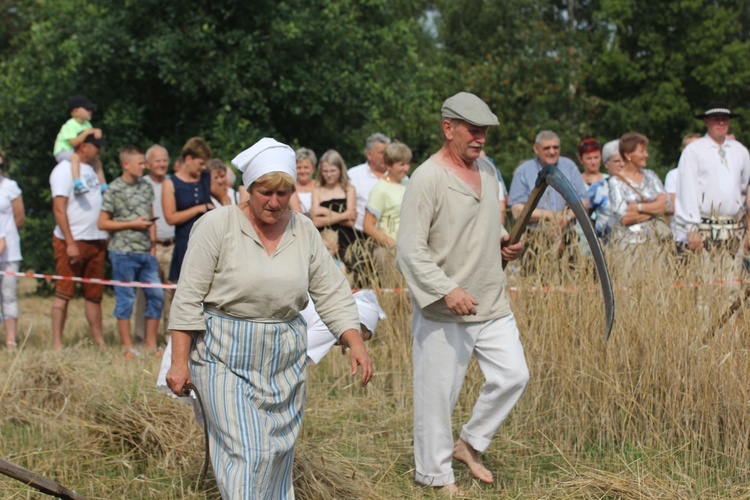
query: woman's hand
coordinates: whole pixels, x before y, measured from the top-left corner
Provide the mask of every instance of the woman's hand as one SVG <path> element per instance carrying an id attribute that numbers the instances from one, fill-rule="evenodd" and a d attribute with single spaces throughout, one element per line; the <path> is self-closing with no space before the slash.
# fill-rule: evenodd
<path id="1" fill-rule="evenodd" d="M 658 195 L 651 210 L 652 214 L 657 215 L 661 215 L 666 213 L 668 208 L 667 202 L 669 195 L 664 193 Z"/>
<path id="2" fill-rule="evenodd" d="M 171 366 L 166 376 L 167 386 L 178 396 L 183 396 L 182 392 L 185 385 L 189 382 L 191 382 L 191 378 L 188 366 L 190 349 L 193 334 L 199 332 L 193 332 L 178 330 L 173 330 L 171 338 L 172 342 L 172 347 Z"/>
<path id="3" fill-rule="evenodd" d="M 167 384 L 171 391 L 178 396 L 183 397 L 184 395 L 182 392 L 185 385 L 191 381 L 189 369 L 187 363 L 181 363 L 175 364 L 173 363 L 167 373 L 166 378 Z"/>
<path id="4" fill-rule="evenodd" d="M 357 374 L 359 367 L 361 367 L 361 374 L 362 386 L 366 386 L 373 374 L 373 365 L 371 360 L 365 349 L 363 340 L 359 333 L 356 329 L 350 329 L 342 334 L 341 339 L 342 343 L 350 349 L 350 361 L 353 376 Z"/>
<path id="5" fill-rule="evenodd" d="M 353 209 L 347 209 L 344 213 L 346 221 L 347 220 L 353 223 L 357 218 L 357 213 L 356 208 L 351 208 Z"/>

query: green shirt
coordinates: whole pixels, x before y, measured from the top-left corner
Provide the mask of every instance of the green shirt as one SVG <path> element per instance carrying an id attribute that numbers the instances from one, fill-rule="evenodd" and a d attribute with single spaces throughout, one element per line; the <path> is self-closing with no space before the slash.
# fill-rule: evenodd
<path id="1" fill-rule="evenodd" d="M 82 123 L 78 123 L 74 118 L 71 118 L 62 126 L 58 134 L 54 145 L 53 154 L 56 155 L 63 151 L 70 151 L 74 150 L 73 146 L 71 145 L 70 140 L 77 137 L 82 131 L 88 128 L 92 128 L 91 123 L 87 120 Z"/>
<path id="2" fill-rule="evenodd" d="M 401 183 L 397 184 L 381 179 L 373 188 L 370 193 L 367 208 L 378 220 L 378 228 L 388 236 L 396 240 L 400 222 L 400 215 L 402 202 L 406 188 L 406 179 Z"/>
<path id="3" fill-rule="evenodd" d="M 152 186 L 142 178 L 131 184 L 125 182 L 121 176 L 109 183 L 108 189 L 104 191 L 101 211 L 109 213 L 113 221 L 121 222 L 134 220 L 140 217 L 150 217 L 151 209 L 154 198 Z M 137 253 L 148 253 L 151 249 L 150 229 L 138 230 L 127 229 L 111 232 L 108 249 L 113 251 Z"/>

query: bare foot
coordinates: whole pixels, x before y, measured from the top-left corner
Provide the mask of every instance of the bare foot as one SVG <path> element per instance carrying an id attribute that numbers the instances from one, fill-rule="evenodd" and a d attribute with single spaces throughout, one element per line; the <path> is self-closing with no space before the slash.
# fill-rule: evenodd
<path id="1" fill-rule="evenodd" d="M 462 493 L 455 483 L 452 483 L 447 485 L 436 487 L 433 488 L 438 491 L 441 495 L 450 496 L 448 497 L 461 496 Z"/>
<path id="2" fill-rule="evenodd" d="M 484 467 L 478 452 L 463 440 L 459 439 L 455 444 L 453 457 L 457 460 L 467 465 L 470 469 L 474 477 L 486 483 L 491 484 L 493 481 L 493 475 L 488 469 Z"/>

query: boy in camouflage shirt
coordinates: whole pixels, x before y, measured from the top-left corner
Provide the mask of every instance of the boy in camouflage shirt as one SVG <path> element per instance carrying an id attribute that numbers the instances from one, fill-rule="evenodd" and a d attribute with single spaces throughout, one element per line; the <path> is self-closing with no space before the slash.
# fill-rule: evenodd
<path id="1" fill-rule="evenodd" d="M 144 154 L 135 146 L 125 146 L 118 152 L 123 174 L 111 183 L 104 193 L 99 220 L 99 228 L 110 232 L 108 250 L 115 280 L 161 283 L 158 271 L 158 265 L 155 255 L 156 234 L 152 208 L 154 194 L 151 185 L 142 178 L 146 164 Z M 134 287 L 115 286 L 116 303 L 114 313 L 117 320 L 119 333 L 126 357 L 133 357 L 139 354 L 132 346 L 130 319 L 135 297 Z M 146 326 L 145 347 L 148 352 L 156 352 L 156 338 L 163 302 L 163 290 L 159 288 L 143 288 L 146 301 Z"/>

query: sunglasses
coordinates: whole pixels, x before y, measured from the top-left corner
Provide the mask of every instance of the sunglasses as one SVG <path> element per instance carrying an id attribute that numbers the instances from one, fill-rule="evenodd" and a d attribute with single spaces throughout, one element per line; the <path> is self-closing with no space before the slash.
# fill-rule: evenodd
<path id="1" fill-rule="evenodd" d="M 599 151 L 602 149 L 600 143 L 595 139 L 588 139 L 581 142 L 578 147 L 579 154 L 583 154 L 594 151 Z"/>

